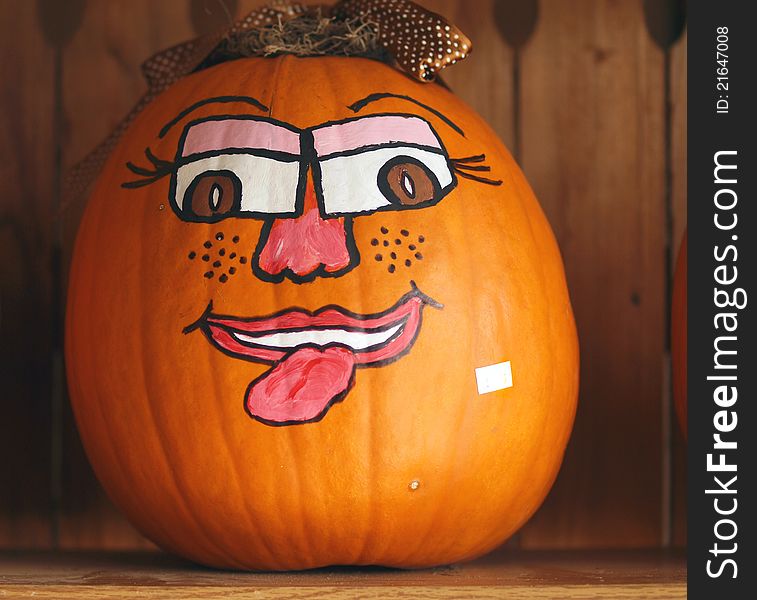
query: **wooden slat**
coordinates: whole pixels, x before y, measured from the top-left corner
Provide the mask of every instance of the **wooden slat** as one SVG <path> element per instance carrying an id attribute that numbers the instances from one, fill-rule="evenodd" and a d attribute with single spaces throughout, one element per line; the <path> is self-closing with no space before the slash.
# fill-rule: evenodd
<path id="1" fill-rule="evenodd" d="M 0 554 L 0 595 L 34 595 L 39 598 L 82 597 L 115 598 L 134 595 L 147 598 L 195 599 L 204 598 L 368 598 L 520 598 L 686 598 L 686 565 L 683 555 L 660 552 L 500 552 L 470 563 L 419 571 L 372 568 L 336 568 L 294 573 L 240 573 L 214 571 L 196 567 L 163 554 L 130 553 Z"/>
<path id="2" fill-rule="evenodd" d="M 671 186 L 673 222 L 672 242 L 673 254 L 672 259 L 675 260 L 683 235 L 687 219 L 687 38 L 685 31 L 679 42 L 672 48 L 670 72 L 671 76 L 671 155 L 672 159 Z M 676 546 L 685 546 L 687 541 L 687 529 L 686 525 L 687 513 L 687 447 L 680 428 L 675 426 L 673 434 L 672 481 L 672 528 L 671 543 Z"/>
<path id="3" fill-rule="evenodd" d="M 441 77 L 450 87 L 454 93 L 464 100 L 486 120 L 508 147 L 512 148 L 514 140 L 512 73 L 513 63 L 513 51 L 506 43 L 497 27 L 495 10 L 496 0 L 477 0 L 475 11 L 471 10 L 470 2 L 465 0 L 424 0 L 419 4 L 446 17 L 474 41 L 474 51 L 467 59 L 443 71 Z"/>
<path id="4" fill-rule="evenodd" d="M 604 0 L 542 0 L 536 33 L 523 53 L 523 166 L 554 228 L 564 256 L 581 346 L 581 392 L 576 424 L 561 473 L 547 502 L 522 532 L 522 544 L 527 547 L 655 546 L 662 540 L 662 404 L 665 298 L 664 57 L 645 29 L 642 3 Z"/>
<path id="5" fill-rule="evenodd" d="M 671 110 L 672 132 L 671 140 L 672 160 L 671 187 L 673 214 L 673 231 L 672 235 L 673 247 L 676 252 L 682 240 L 687 220 L 687 35 L 685 31 L 680 40 L 671 50 Z"/>
<path id="6" fill-rule="evenodd" d="M 54 289 L 52 267 L 54 244 L 53 216 L 56 209 L 55 183 L 56 179 L 53 113 L 54 51 L 45 42 L 40 30 L 36 2 L 0 3 L 0 78 L 3 82 L 0 92 L 0 199 L 0 254 L 3 258 L 2 277 L 0 281 L 0 384 L 3 412 L 0 427 L 0 547 L 47 547 L 52 543 L 50 474 L 51 454 L 50 438 L 51 420 Z"/>
<path id="7" fill-rule="evenodd" d="M 185 0 L 158 2 L 150 0 L 130 0 L 126 2 L 88 2 L 83 21 L 75 36 L 66 47 L 63 58 L 63 107 L 68 128 L 63 147 L 63 165 L 67 170 L 99 143 L 129 111 L 146 89 L 140 70 L 141 63 L 156 51 L 194 36 L 190 17 L 200 24 L 202 12 Z M 137 533 L 113 507 L 97 482 L 83 452 L 68 403 L 66 403 L 63 428 L 62 495 L 60 511 L 60 546 L 66 548 L 133 548 L 150 544 Z M 80 198 L 63 212 L 63 263 L 67 273 L 76 230 L 86 199 Z"/>

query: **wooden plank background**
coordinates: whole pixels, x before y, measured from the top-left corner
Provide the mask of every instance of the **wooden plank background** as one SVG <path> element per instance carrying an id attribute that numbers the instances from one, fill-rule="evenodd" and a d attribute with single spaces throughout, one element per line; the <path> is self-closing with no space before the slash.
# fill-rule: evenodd
<path id="1" fill-rule="evenodd" d="M 55 53 L 46 43 L 37 21 L 33 3 L 3 3 L 0 18 L 0 76 L 3 82 L 0 94 L 2 105 L 0 121 L 0 252 L 3 260 L 0 294 L 0 383 L 3 417 L 0 424 L 0 544 L 27 547 L 49 546 L 53 540 L 50 524 L 51 500 L 51 401 L 53 386 L 54 316 L 56 299 L 55 280 L 52 264 L 55 245 L 53 218 L 56 208 L 56 190 L 55 139 L 53 118 Z"/>
<path id="2" fill-rule="evenodd" d="M 467 0 L 423 0 L 424 5 L 453 19 L 475 42 L 475 54 L 443 75 L 447 83 L 489 121 L 516 156 L 542 203 L 562 249 L 580 335 L 582 360 L 580 408 L 563 469 L 545 505 L 510 544 L 527 548 L 678 546 L 686 543 L 685 446 L 670 410 L 668 343 L 668 304 L 671 268 L 686 221 L 686 47 L 682 3 L 674 0 L 475 0 L 476 11 Z M 104 138 L 146 88 L 138 66 L 155 51 L 212 29 L 262 2 L 246 0 L 210 0 L 85 0 L 21 2 L 0 1 L 0 68 L 2 72 L 0 246 L 4 259 L 0 305 L 0 384 L 4 417 L 0 422 L 0 548 L 134 548 L 150 546 L 112 507 L 91 472 L 80 444 L 65 393 L 61 359 L 61 321 L 66 274 L 81 206 L 60 207 L 61 174 Z"/>

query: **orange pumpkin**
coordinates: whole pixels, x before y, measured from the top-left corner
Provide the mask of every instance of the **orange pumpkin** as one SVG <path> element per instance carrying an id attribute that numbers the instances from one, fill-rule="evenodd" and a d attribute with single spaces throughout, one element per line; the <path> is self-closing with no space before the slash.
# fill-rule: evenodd
<path id="1" fill-rule="evenodd" d="M 685 232 L 679 251 L 673 282 L 671 330 L 671 343 L 674 404 L 678 421 L 684 434 L 687 435 L 687 232 Z"/>
<path id="2" fill-rule="evenodd" d="M 499 545 L 534 514 L 556 477 L 573 423 L 578 387 L 577 338 L 560 255 L 549 225 L 520 170 L 494 133 L 471 109 L 440 85 L 419 83 L 377 61 L 362 58 L 287 56 L 226 62 L 182 79 L 143 111 L 113 151 L 93 191 L 77 237 L 68 298 L 66 357 L 72 403 L 87 455 L 108 494 L 139 530 L 162 547 L 204 564 L 230 568 L 288 570 L 342 563 L 422 567 L 473 558 Z"/>

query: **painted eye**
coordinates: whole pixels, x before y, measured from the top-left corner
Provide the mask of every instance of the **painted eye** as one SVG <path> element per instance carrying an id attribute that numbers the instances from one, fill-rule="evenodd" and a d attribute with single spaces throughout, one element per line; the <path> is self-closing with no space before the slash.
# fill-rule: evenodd
<path id="1" fill-rule="evenodd" d="M 186 190 L 184 200 L 182 204 L 184 212 L 189 216 L 198 217 L 208 221 L 214 221 L 239 210 L 241 202 L 241 183 L 238 177 L 231 171 L 208 171 L 198 175 Z"/>
<path id="2" fill-rule="evenodd" d="M 302 180 L 300 162 L 293 159 L 281 160 L 244 153 L 212 156 L 189 161 L 179 167 L 172 183 L 172 206 L 181 219 L 192 222 L 215 222 L 227 217 L 258 218 L 274 215 L 288 216 L 296 214 L 298 187 Z"/>
<path id="3" fill-rule="evenodd" d="M 430 202 L 434 200 L 440 191 L 436 178 L 425 165 L 409 157 L 399 157 L 391 161 L 379 171 L 379 187 L 391 203 L 403 206 L 413 206 Z"/>
<path id="4" fill-rule="evenodd" d="M 437 203 L 455 186 L 455 180 L 445 154 L 427 149 L 386 147 L 352 154 L 323 158 L 319 163 L 321 174 L 323 205 L 326 213 L 333 216 L 364 214 L 383 210 L 387 211 L 424 208 Z"/>

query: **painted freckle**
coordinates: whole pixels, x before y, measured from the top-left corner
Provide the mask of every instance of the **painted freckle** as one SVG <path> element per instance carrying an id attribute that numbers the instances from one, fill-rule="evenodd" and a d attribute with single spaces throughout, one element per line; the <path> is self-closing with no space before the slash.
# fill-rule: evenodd
<path id="1" fill-rule="evenodd" d="M 396 259 L 397 258 L 397 254 L 395 252 L 391 252 L 390 255 L 392 259 Z"/>
<path id="2" fill-rule="evenodd" d="M 394 264 L 390 264 L 388 268 L 389 273 L 394 273 L 396 269 L 395 265 Z"/>
<path id="3" fill-rule="evenodd" d="M 416 248 L 415 244 L 410 244 L 408 247 L 410 251 L 415 251 L 416 249 Z"/>
<path id="4" fill-rule="evenodd" d="M 247 262 L 247 258 L 245 256 L 241 256 L 239 259 L 239 262 L 242 264 L 246 264 Z"/>
<path id="5" fill-rule="evenodd" d="M 400 232 L 401 235 L 405 237 L 407 237 L 409 234 L 408 230 L 402 229 Z"/>
<path id="6" fill-rule="evenodd" d="M 235 235 L 232 239 L 233 244 L 234 243 L 238 243 L 240 238 L 238 238 L 240 237 Z"/>
<path id="7" fill-rule="evenodd" d="M 225 255 L 225 251 L 226 252 L 224 248 L 221 248 L 219 251 L 219 256 L 223 257 Z"/>
<path id="8" fill-rule="evenodd" d="M 421 234 L 418 238 L 418 242 L 420 243 L 424 243 L 425 241 L 425 237 L 422 235 Z"/>
<path id="9" fill-rule="evenodd" d="M 423 256 L 422 253 L 418 252 L 416 252 L 415 255 L 414 255 L 417 260 L 423 260 Z"/>
<path id="10" fill-rule="evenodd" d="M 234 259 L 236 257 L 236 253 L 235 252 L 231 252 L 229 256 L 230 259 Z"/>
<path id="11" fill-rule="evenodd" d="M 225 283 L 228 279 L 227 275 L 226 274 L 222 274 L 219 278 L 219 281 L 223 283 Z"/>
<path id="12" fill-rule="evenodd" d="M 380 230 L 382 234 L 386 234 L 388 233 L 388 229 L 386 227 L 382 226 Z"/>
<path id="13" fill-rule="evenodd" d="M 383 241 L 383 246 L 386 247 L 390 246 L 389 245 L 389 242 L 386 240 Z"/>
<path id="14" fill-rule="evenodd" d="M 381 261 L 383 260 L 383 256 L 380 254 L 376 254 L 374 258 L 375 258 L 375 260 L 380 262 Z"/>
<path id="15" fill-rule="evenodd" d="M 378 239 L 374 238 L 370 242 L 372 246 L 377 246 L 379 243 Z"/>
<path id="16" fill-rule="evenodd" d="M 196 252 L 192 251 L 188 254 L 188 258 L 191 260 L 193 260 L 196 256 Z"/>
<path id="17" fill-rule="evenodd" d="M 229 268 L 228 273 L 232 275 L 236 273 L 236 268 L 232 266 L 232 267 Z"/>
<path id="18" fill-rule="evenodd" d="M 208 279 L 210 279 L 214 276 L 214 272 L 213 271 L 209 271 L 204 273 L 204 277 Z"/>
<path id="19" fill-rule="evenodd" d="M 395 239 L 395 245 L 401 245 L 402 243 L 402 241 L 398 238 L 399 239 Z"/>
<path id="20" fill-rule="evenodd" d="M 406 267 L 410 267 L 412 263 L 410 259 L 406 259 L 405 261 L 405 265 Z"/>
<path id="21" fill-rule="evenodd" d="M 206 254 L 201 257 L 201 258 L 204 262 L 208 262 L 210 260 L 210 256 L 207 254 Z"/>
<path id="22" fill-rule="evenodd" d="M 203 245 L 204 247 L 208 249 L 212 247 L 212 243 L 210 241 L 206 241 Z"/>
<path id="23" fill-rule="evenodd" d="M 213 267 L 218 268 L 221 266 L 221 262 L 217 260 L 212 263 Z"/>

